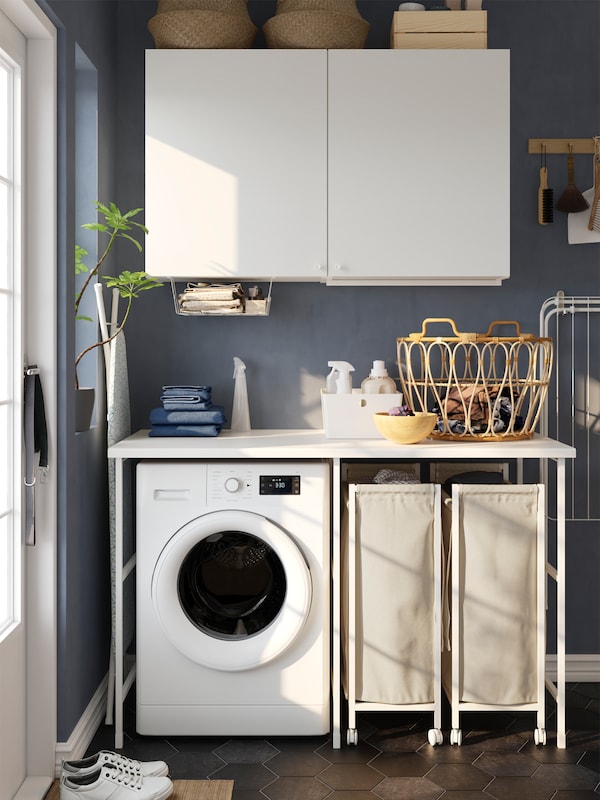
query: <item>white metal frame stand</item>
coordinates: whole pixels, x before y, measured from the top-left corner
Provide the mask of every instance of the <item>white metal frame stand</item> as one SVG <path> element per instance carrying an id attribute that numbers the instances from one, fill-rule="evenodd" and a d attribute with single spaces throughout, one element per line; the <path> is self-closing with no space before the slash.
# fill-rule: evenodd
<path id="1" fill-rule="evenodd" d="M 341 748 L 341 650 L 340 607 L 341 463 L 358 459 L 427 461 L 487 459 L 496 461 L 532 459 L 545 464 L 550 460 L 556 462 L 556 507 L 557 557 L 555 571 L 558 595 L 557 608 L 557 680 L 552 689 L 557 705 L 557 747 L 566 748 L 565 710 L 565 459 L 575 459 L 575 447 L 544 437 L 535 437 L 529 441 L 477 443 L 446 442 L 440 443 L 429 440 L 418 445 L 392 446 L 386 440 L 326 440 L 321 431 L 253 431 L 246 435 L 223 435 L 210 440 L 160 440 L 148 438 L 147 431 L 140 431 L 110 447 L 107 456 L 114 459 L 117 493 L 115 514 L 118 547 L 122 549 L 123 541 L 123 463 L 129 459 L 189 459 L 234 458 L 270 459 L 280 457 L 283 447 L 287 457 L 301 459 L 328 458 L 332 465 L 332 748 Z M 134 667 L 125 676 L 124 665 L 123 621 L 123 581 L 133 568 L 133 564 L 124 565 L 116 558 L 115 689 L 115 748 L 123 747 L 123 712 L 122 705 L 135 676 Z"/>
<path id="2" fill-rule="evenodd" d="M 356 583 L 358 551 L 356 533 L 356 484 L 349 484 L 348 579 L 348 619 L 347 686 L 348 718 L 347 745 L 358 745 L 358 731 L 355 713 L 363 711 L 433 711 L 433 726 L 428 732 L 428 742 L 433 746 L 443 744 L 442 721 L 441 652 L 442 646 L 442 608 L 441 604 L 442 582 L 441 486 L 434 486 L 433 517 L 433 547 L 434 591 L 433 648 L 432 655 L 434 700 L 430 703 L 394 704 L 360 701 L 356 700 L 356 660 L 357 652 L 356 629 Z"/>
<path id="3" fill-rule="evenodd" d="M 452 674 L 451 685 L 451 722 L 450 745 L 462 745 L 462 732 L 460 726 L 460 711 L 537 711 L 537 726 L 534 731 L 534 741 L 536 745 L 545 745 L 547 740 L 545 725 L 546 651 L 546 598 L 545 583 L 547 563 L 546 558 L 546 511 L 545 488 L 542 484 L 538 485 L 536 552 L 536 628 L 537 700 L 533 703 L 501 705 L 461 701 L 461 629 L 460 622 L 462 615 L 460 590 L 461 582 L 461 500 L 462 488 L 460 484 L 455 484 L 452 488 L 451 563 L 451 608 L 452 624 L 451 647 Z M 562 729 L 564 736 L 564 723 Z"/>

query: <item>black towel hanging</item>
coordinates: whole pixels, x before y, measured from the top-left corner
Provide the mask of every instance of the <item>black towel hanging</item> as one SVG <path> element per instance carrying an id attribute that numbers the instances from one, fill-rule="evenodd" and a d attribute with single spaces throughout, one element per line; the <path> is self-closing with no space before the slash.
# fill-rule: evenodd
<path id="1" fill-rule="evenodd" d="M 24 400 L 25 481 L 25 544 L 31 546 L 35 545 L 35 485 L 36 481 L 34 457 L 35 453 L 39 453 L 39 468 L 46 469 L 48 465 L 48 438 L 44 399 L 38 365 L 31 365 L 25 368 Z"/>

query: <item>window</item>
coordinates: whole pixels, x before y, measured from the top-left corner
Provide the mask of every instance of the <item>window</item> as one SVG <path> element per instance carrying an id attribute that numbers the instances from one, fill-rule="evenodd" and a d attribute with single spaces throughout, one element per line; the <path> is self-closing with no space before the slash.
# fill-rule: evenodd
<path id="1" fill-rule="evenodd" d="M 19 621 L 21 611 L 20 606 L 20 500 L 21 450 L 20 446 L 22 383 L 20 308 L 20 184 L 20 70 L 4 51 L 0 50 L 0 340 L 3 344 L 0 348 L 0 639 Z"/>
<path id="2" fill-rule="evenodd" d="M 88 267 L 94 266 L 98 257 L 98 233 L 80 228 L 82 224 L 96 221 L 95 202 L 100 199 L 98 195 L 98 81 L 97 70 L 79 46 L 75 44 L 75 150 L 76 242 L 88 252 L 84 260 Z M 79 353 L 98 339 L 97 307 L 94 291 L 86 291 L 78 312 L 87 319 L 76 321 L 76 333 L 75 354 Z M 98 387 L 99 350 L 96 349 L 84 357 L 78 366 L 79 386 Z M 87 274 L 82 274 L 76 278 L 76 292 L 80 291 Z"/>

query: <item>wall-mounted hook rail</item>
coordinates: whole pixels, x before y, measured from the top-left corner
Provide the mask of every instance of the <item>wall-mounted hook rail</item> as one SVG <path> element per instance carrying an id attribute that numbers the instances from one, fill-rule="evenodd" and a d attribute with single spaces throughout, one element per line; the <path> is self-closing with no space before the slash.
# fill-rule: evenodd
<path id="1" fill-rule="evenodd" d="M 568 154 L 571 152 L 574 154 L 594 154 L 594 137 L 588 138 L 550 138 L 546 139 L 536 138 L 532 138 L 528 140 L 528 154 L 541 154 L 543 147 L 547 155 L 556 154 Z"/>

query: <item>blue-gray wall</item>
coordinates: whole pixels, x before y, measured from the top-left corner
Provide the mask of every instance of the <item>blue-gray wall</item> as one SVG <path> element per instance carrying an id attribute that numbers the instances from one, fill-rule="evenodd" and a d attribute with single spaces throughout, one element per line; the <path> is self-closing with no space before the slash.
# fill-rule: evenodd
<path id="1" fill-rule="evenodd" d="M 110 624 L 109 558 L 106 447 L 106 429 L 102 421 L 88 432 L 75 434 L 74 377 L 75 329 L 72 311 L 75 293 L 73 247 L 79 238 L 76 230 L 75 153 L 75 55 L 77 43 L 98 71 L 98 185 L 93 197 L 113 198 L 116 192 L 115 177 L 116 104 L 115 57 L 116 3 L 97 0 L 46 3 L 40 0 L 40 4 L 59 29 L 58 85 L 59 89 L 58 120 L 59 143 L 58 162 L 58 269 L 59 345 L 58 482 L 59 487 L 58 508 L 58 703 L 57 740 L 66 742 L 107 671 L 109 660 Z M 94 219 L 91 205 L 86 220 Z M 93 365 L 94 355 L 87 357 Z"/>
<path id="2" fill-rule="evenodd" d="M 492 319 L 517 319 L 525 331 L 536 333 L 541 303 L 560 289 L 571 295 L 600 295 L 600 245 L 568 246 L 566 216 L 555 211 L 555 224 L 543 227 L 537 224 L 538 157 L 526 154 L 528 137 L 589 137 L 600 132 L 600 4 L 595 0 L 488 0 L 488 47 L 511 50 L 511 278 L 500 287 L 327 287 L 317 284 L 274 284 L 271 315 L 267 318 L 188 318 L 175 315 L 169 287 L 144 294 L 133 310 L 127 332 L 133 427 L 148 428 L 148 415 L 165 383 L 211 383 L 214 399 L 231 409 L 233 386 L 233 355 L 245 360 L 252 426 L 256 428 L 321 427 L 319 393 L 330 359 L 345 359 L 356 366 L 356 382 L 368 373 L 373 358 L 383 358 L 394 376 L 395 337 L 420 329 L 423 317 L 452 316 L 463 330 L 485 330 Z M 104 462 L 98 440 L 70 435 L 65 424 L 63 445 L 65 482 L 61 505 L 61 582 L 59 670 L 59 739 L 67 739 L 107 666 L 108 601 L 106 552 Z M 101 200 L 114 199 L 122 209 L 144 205 L 144 50 L 154 46 L 145 24 L 156 11 L 155 1 L 59 2 L 51 2 L 67 29 L 67 51 L 76 40 L 99 70 L 101 166 Z M 567 651 L 571 653 L 600 653 L 597 582 L 587 536 L 571 542 L 568 553 L 570 571 Z M 395 0 L 358 0 L 359 10 L 372 24 L 366 47 L 387 48 Z M 63 222 L 66 242 L 72 244 L 73 169 L 69 130 L 65 132 L 67 147 L 60 167 L 65 195 Z M 553 156 L 548 161 L 550 181 L 558 195 L 566 183 L 566 157 Z M 249 0 L 251 18 L 259 26 L 275 12 L 275 0 Z M 577 156 L 575 172 L 582 190 L 592 185 L 591 156 Z M 124 246 L 118 251 L 120 268 L 143 268 L 143 258 Z M 68 123 L 72 60 L 68 55 L 63 78 L 68 90 L 65 117 Z M 432 195 L 432 236 L 435 232 L 435 199 Z M 591 611 L 584 617 L 569 610 L 583 607 Z M 66 278 L 62 289 L 70 298 L 72 286 Z M 584 584 L 590 595 L 582 603 L 579 595 Z M 473 197 L 472 203 L 485 203 L 485 197 Z M 72 378 L 66 365 L 66 382 Z"/>

